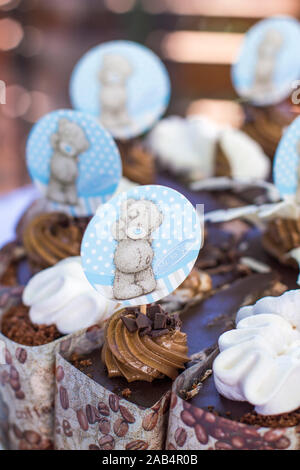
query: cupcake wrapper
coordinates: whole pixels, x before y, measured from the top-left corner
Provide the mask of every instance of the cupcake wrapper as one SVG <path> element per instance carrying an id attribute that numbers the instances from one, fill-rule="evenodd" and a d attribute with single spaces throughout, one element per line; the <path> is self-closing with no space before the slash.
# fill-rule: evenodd
<path id="1" fill-rule="evenodd" d="M 300 220 L 286 219 L 279 218 L 269 223 L 266 232 L 266 236 L 270 237 L 283 254 L 291 250 L 300 246 Z"/>
<path id="2" fill-rule="evenodd" d="M 173 384 L 171 399 L 169 424 L 167 438 L 166 449 L 171 450 L 288 450 L 300 450 L 300 426 L 281 428 L 271 428 L 248 425 L 217 416 L 201 408 L 195 407 L 180 397 L 180 391 L 191 389 L 192 384 L 202 375 L 204 371 L 211 368 L 213 357 L 209 357 L 188 369 L 179 376 Z"/>
<path id="3" fill-rule="evenodd" d="M 54 385 L 55 347 L 60 347 L 63 351 L 70 346 L 74 335 L 67 336 L 45 345 L 32 347 L 17 344 L 0 333 L 0 341 L 5 342 L 5 357 L 6 365 L 0 366 L 0 440 L 2 435 L 5 446 L 11 449 L 25 450 L 30 449 L 53 449 L 54 409 Z M 0 290 L 0 318 L 9 307 L 21 303 L 21 288 L 5 288 Z"/>
<path id="4" fill-rule="evenodd" d="M 160 450 L 164 448 L 166 430 L 167 426 L 170 392 L 167 392 L 154 406 L 145 409 L 119 397 L 94 381 L 70 364 L 63 356 L 69 357 L 72 352 L 82 354 L 87 353 L 103 344 L 103 330 L 93 331 L 93 336 L 88 332 L 77 338 L 76 342 L 72 342 L 72 347 L 65 356 L 59 351 L 56 356 L 56 380 L 57 386 L 55 404 L 55 448 L 62 450 L 151 450 Z"/>

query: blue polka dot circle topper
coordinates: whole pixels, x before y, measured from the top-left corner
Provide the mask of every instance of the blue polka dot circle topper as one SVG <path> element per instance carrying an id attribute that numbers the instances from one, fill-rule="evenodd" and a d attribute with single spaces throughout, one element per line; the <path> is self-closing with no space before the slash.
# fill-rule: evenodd
<path id="1" fill-rule="evenodd" d="M 241 46 L 237 59 L 232 68 L 232 80 L 238 94 L 246 100 L 260 106 L 275 104 L 288 97 L 291 93 L 297 81 L 300 77 L 300 57 L 299 53 L 300 33 L 300 24 L 296 19 L 285 16 L 276 16 L 263 20 L 254 25 L 246 34 Z"/>
<path id="2" fill-rule="evenodd" d="M 108 201 L 115 191 L 120 181 L 122 170 L 120 156 L 116 145 L 112 137 L 93 117 L 74 110 L 57 110 L 46 115 L 37 122 L 32 129 L 27 142 L 26 153 L 27 164 L 31 178 L 48 201 L 51 209 L 66 212 L 73 216 L 84 216 L 94 214 L 98 206 Z"/>
<path id="3" fill-rule="evenodd" d="M 286 130 L 283 135 L 277 148 L 274 160 L 273 173 L 274 182 L 282 197 L 294 196 L 296 194 L 300 178 L 300 118 L 298 116 Z"/>
<path id="4" fill-rule="evenodd" d="M 92 114 L 109 130 L 114 137 L 121 139 L 128 139 L 143 133 L 151 127 L 165 111 L 170 99 L 170 80 L 166 69 L 162 62 L 151 50 L 137 43 L 126 41 L 112 41 L 97 46 L 88 51 L 79 61 L 75 67 L 71 77 L 70 86 L 70 95 L 72 104 L 75 109 Z"/>
<path id="5" fill-rule="evenodd" d="M 81 249 L 82 262 L 86 277 L 96 290 L 107 298 L 120 302 L 124 306 L 129 306 L 149 304 L 166 296 L 177 288 L 189 274 L 196 260 L 201 246 L 202 236 L 200 217 L 190 202 L 180 193 L 167 187 L 156 185 L 147 185 L 131 189 L 112 198 L 107 204 L 100 206 L 88 226 L 83 238 Z"/>

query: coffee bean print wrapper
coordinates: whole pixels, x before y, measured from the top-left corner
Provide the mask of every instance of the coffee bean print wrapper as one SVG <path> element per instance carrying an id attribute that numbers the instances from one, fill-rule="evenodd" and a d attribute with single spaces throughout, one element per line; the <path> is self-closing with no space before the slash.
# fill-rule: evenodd
<path id="1" fill-rule="evenodd" d="M 82 334 L 81 340 L 72 343 L 72 348 L 66 355 L 58 351 L 56 357 L 56 380 L 55 415 L 56 419 L 55 426 L 55 448 L 61 450 L 160 450 L 164 448 L 166 435 L 170 397 L 170 392 L 165 393 L 160 400 L 150 408 L 142 408 L 115 394 L 103 387 L 74 367 L 67 359 L 72 352 L 80 353 L 89 352 L 89 343 L 86 339 L 86 334 Z M 103 337 L 99 345 L 103 344 Z"/>
<path id="2" fill-rule="evenodd" d="M 26 346 L 15 343 L 0 333 L 0 344 L 4 344 L 4 364 L 0 364 L 0 440 L 6 448 L 18 450 L 43 449 L 54 449 L 53 439 L 54 423 L 55 347 L 65 350 L 70 347 L 76 334 L 67 336 L 45 345 L 33 347 Z M 0 288 L 0 319 L 10 306 L 21 304 L 22 288 Z"/>
<path id="3" fill-rule="evenodd" d="M 193 406 L 189 402 L 181 398 L 181 390 L 191 390 L 193 384 L 201 377 L 205 371 L 211 368 L 212 362 L 211 357 L 186 370 L 177 378 L 173 384 L 170 406 L 169 422 L 168 429 L 166 447 L 167 450 L 299 450 L 300 446 L 300 426 L 281 428 L 270 428 L 244 424 L 218 416 L 201 408 Z"/>

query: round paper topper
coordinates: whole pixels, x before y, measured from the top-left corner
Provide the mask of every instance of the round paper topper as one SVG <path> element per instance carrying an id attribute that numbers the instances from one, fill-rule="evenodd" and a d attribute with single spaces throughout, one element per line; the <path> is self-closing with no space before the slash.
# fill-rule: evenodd
<path id="1" fill-rule="evenodd" d="M 74 216 L 93 215 L 99 205 L 106 202 L 114 193 L 120 181 L 122 170 L 120 157 L 118 149 L 110 134 L 91 116 L 72 110 L 57 110 L 46 115 L 37 122 L 32 129 L 27 142 L 26 153 L 27 164 L 31 178 L 48 200 L 52 209 L 64 211 Z"/>
<path id="2" fill-rule="evenodd" d="M 291 196 L 295 195 L 299 186 L 300 188 L 300 118 L 298 116 L 286 130 L 283 135 L 277 148 L 274 159 L 273 174 L 274 182 L 282 197 Z"/>
<path id="3" fill-rule="evenodd" d="M 257 105 L 268 105 L 275 104 L 288 97 L 291 93 L 293 89 L 293 83 L 300 79 L 300 57 L 299 53 L 300 33 L 300 24 L 296 19 L 289 17 L 283 17 L 279 16 L 266 19 L 259 22 L 251 28 L 246 34 L 241 47 L 238 58 L 232 69 L 232 80 L 238 94 L 242 97 Z"/>
<path id="4" fill-rule="evenodd" d="M 143 133 L 151 127 L 164 112 L 168 104 L 170 96 L 170 82 L 166 68 L 160 60 L 152 51 L 137 43 L 126 41 L 113 41 L 96 46 L 85 54 L 76 65 L 72 74 L 70 85 L 70 91 L 71 101 L 74 108 L 91 114 L 100 119 L 103 126 L 109 130 L 114 137 L 122 139 L 128 139 Z"/>
<path id="5" fill-rule="evenodd" d="M 180 193 L 167 187 L 155 185 L 139 186 L 114 197 L 106 204 L 98 208 L 97 212 L 89 224 L 83 238 L 81 252 L 83 267 L 87 278 L 96 290 L 109 299 L 118 301 L 124 306 L 149 304 L 166 296 L 177 288 L 189 274 L 196 260 L 201 246 L 202 234 L 200 219 L 192 204 Z"/>

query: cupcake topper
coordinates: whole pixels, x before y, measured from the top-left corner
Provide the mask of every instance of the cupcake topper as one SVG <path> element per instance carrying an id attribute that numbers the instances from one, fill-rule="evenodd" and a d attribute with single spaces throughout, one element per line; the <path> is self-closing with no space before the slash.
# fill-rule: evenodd
<path id="1" fill-rule="evenodd" d="M 151 127 L 154 123 L 164 112 L 168 104 L 170 95 L 170 83 L 168 74 L 163 64 L 152 51 L 137 43 L 126 41 L 112 41 L 100 45 L 87 52 L 79 61 L 72 74 L 70 85 L 70 91 L 71 101 L 74 108 L 91 114 L 100 120 L 104 127 L 108 129 L 115 138 L 122 139 L 129 139 L 143 133 Z"/>
<path id="2" fill-rule="evenodd" d="M 300 40 L 300 24 L 296 19 L 284 16 L 275 16 L 259 22 L 250 29 L 245 36 L 237 59 L 232 68 L 232 78 L 233 84 L 238 94 L 247 101 L 249 101 L 256 105 L 261 106 L 276 104 L 289 96 L 292 91 L 293 83 L 300 78 L 300 58 L 298 52 L 298 47 Z"/>
<path id="3" fill-rule="evenodd" d="M 194 265 L 200 249 L 202 238 L 202 231 L 199 217 L 192 205 L 183 195 L 172 189 L 163 186 L 149 185 L 135 188 L 114 197 L 107 204 L 100 206 L 87 228 L 83 238 L 81 252 L 83 267 L 88 280 L 104 296 L 119 302 L 124 306 L 144 305 L 157 301 L 166 296 L 178 287 L 188 275 Z"/>
<path id="4" fill-rule="evenodd" d="M 288 197 L 295 196 L 300 204 L 300 118 L 298 116 L 286 130 L 283 135 L 277 148 L 276 153 L 274 158 L 273 173 L 274 182 L 282 197 Z"/>
<path id="5" fill-rule="evenodd" d="M 72 110 L 57 110 L 46 115 L 39 120 L 32 129 L 27 142 L 26 153 L 27 165 L 32 179 L 48 201 L 51 209 L 63 211 L 75 216 L 81 216 L 92 215 L 98 206 L 108 200 L 114 193 L 119 183 L 121 176 L 121 160 L 116 144 L 107 131 L 91 116 Z"/>

